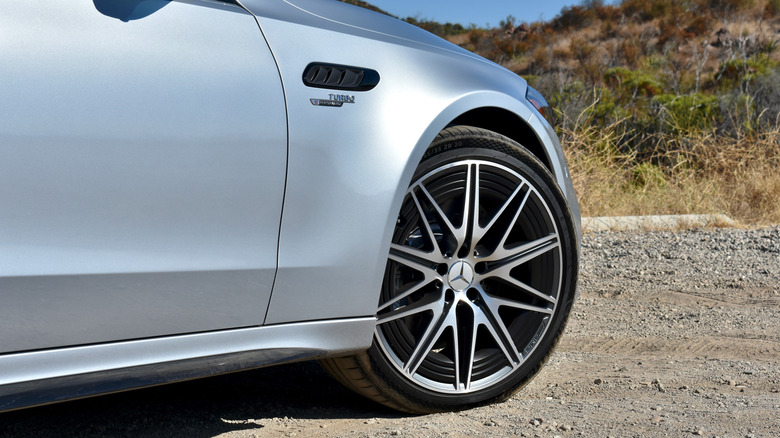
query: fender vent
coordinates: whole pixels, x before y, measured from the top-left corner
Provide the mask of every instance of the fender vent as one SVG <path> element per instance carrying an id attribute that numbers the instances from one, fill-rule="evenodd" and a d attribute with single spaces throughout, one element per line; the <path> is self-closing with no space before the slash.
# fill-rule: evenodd
<path id="1" fill-rule="evenodd" d="M 311 63 L 305 69 L 303 75 L 303 80 L 304 84 L 310 87 L 341 90 L 360 91 L 367 91 L 373 89 L 378 83 L 380 78 L 378 73 L 374 70 L 357 67 L 331 64 Z"/>

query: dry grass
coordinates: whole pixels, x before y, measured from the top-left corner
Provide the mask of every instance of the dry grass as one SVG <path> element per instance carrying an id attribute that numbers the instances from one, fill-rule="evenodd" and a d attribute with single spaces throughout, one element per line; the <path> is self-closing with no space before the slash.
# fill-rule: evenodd
<path id="1" fill-rule="evenodd" d="M 780 127 L 757 135 L 741 135 L 736 139 L 709 133 L 692 134 L 686 137 L 663 136 L 645 139 L 655 151 L 648 157 L 639 159 L 635 153 L 621 151 L 633 133 L 623 131 L 620 120 L 602 130 L 580 120 L 567 124 L 570 128 L 561 133 L 574 184 L 581 202 L 583 216 L 608 216 L 674 214 L 712 214 L 723 213 L 745 224 L 758 225 L 780 223 Z"/>
<path id="2" fill-rule="evenodd" d="M 718 183 L 719 199 L 722 208 L 732 216 L 748 223 L 780 223 L 780 129 L 776 128 L 774 130 L 751 136 L 741 136 L 736 139 L 725 139 L 714 136 L 704 137 L 695 146 L 692 152 L 706 170 L 703 175 Z"/>

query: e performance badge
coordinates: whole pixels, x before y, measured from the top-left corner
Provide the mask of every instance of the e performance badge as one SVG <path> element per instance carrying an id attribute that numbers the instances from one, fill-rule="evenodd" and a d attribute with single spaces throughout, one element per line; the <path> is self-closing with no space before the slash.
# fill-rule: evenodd
<path id="1" fill-rule="evenodd" d="M 355 103 L 355 96 L 350 95 L 330 94 L 328 99 L 323 99 L 311 98 L 310 101 L 312 105 L 319 106 L 342 107 L 344 103 Z"/>

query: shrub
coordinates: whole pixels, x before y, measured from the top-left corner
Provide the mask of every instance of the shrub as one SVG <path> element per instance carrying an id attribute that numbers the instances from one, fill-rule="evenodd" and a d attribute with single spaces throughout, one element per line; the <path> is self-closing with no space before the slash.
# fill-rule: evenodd
<path id="1" fill-rule="evenodd" d="M 605 82 L 624 96 L 640 96 L 651 97 L 660 93 L 663 88 L 659 80 L 654 76 L 648 73 L 633 70 L 623 67 L 616 67 L 606 71 L 604 76 Z"/>
<path id="2" fill-rule="evenodd" d="M 761 54 L 757 56 L 745 59 L 735 59 L 729 60 L 721 64 L 720 70 L 717 76 L 719 80 L 722 89 L 732 89 L 736 88 L 745 91 L 757 77 L 769 75 L 773 70 L 776 64 L 766 55 Z"/>
<path id="3" fill-rule="evenodd" d="M 624 39 L 619 43 L 618 48 L 618 53 L 624 60 L 627 65 L 632 67 L 636 66 L 640 59 L 642 55 L 640 49 L 637 45 L 636 42 L 630 39 Z"/>
<path id="4" fill-rule="evenodd" d="M 532 63 L 536 69 L 540 69 L 547 68 L 550 62 L 550 56 L 548 48 L 543 46 L 538 46 L 533 52 L 531 56 L 532 60 Z"/>
<path id="5" fill-rule="evenodd" d="M 649 1 L 645 0 L 624 0 L 621 5 L 627 16 L 637 15 L 641 19 L 646 21 L 665 16 L 672 16 L 676 6 L 677 2 L 670 0 Z"/>
<path id="6" fill-rule="evenodd" d="M 654 97 L 653 102 L 661 107 L 661 129 L 677 135 L 686 134 L 691 134 L 711 129 L 719 119 L 720 113 L 718 97 L 699 93 L 694 93 L 686 95 L 662 94 Z"/>
<path id="7" fill-rule="evenodd" d="M 708 6 L 711 10 L 722 13 L 731 13 L 737 10 L 742 10 L 750 8 L 754 5 L 754 0 L 708 0 Z"/>
<path id="8" fill-rule="evenodd" d="M 699 15 L 689 22 L 688 26 L 685 29 L 685 31 L 695 36 L 706 35 L 710 30 L 709 21 L 707 17 L 702 15 Z"/>
<path id="9" fill-rule="evenodd" d="M 666 177 L 662 169 L 658 166 L 649 162 L 641 162 L 631 169 L 631 184 L 638 189 L 661 188 L 665 187 L 667 183 Z"/>
<path id="10" fill-rule="evenodd" d="M 554 18 L 551 23 L 552 27 L 557 30 L 574 30 L 582 28 L 588 25 L 596 18 L 593 10 L 582 6 L 571 6 L 569 7 L 564 7 L 559 15 Z"/>
<path id="11" fill-rule="evenodd" d="M 774 17 L 780 15 L 780 0 L 769 0 L 766 6 L 764 11 L 765 17 L 769 18 Z"/>

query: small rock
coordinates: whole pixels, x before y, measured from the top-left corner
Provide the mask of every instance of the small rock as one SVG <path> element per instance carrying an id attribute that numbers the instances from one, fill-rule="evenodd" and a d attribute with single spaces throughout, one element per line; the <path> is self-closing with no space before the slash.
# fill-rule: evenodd
<path id="1" fill-rule="evenodd" d="M 596 378 L 593 383 L 597 385 L 601 385 L 603 382 L 603 380 L 599 378 Z"/>

